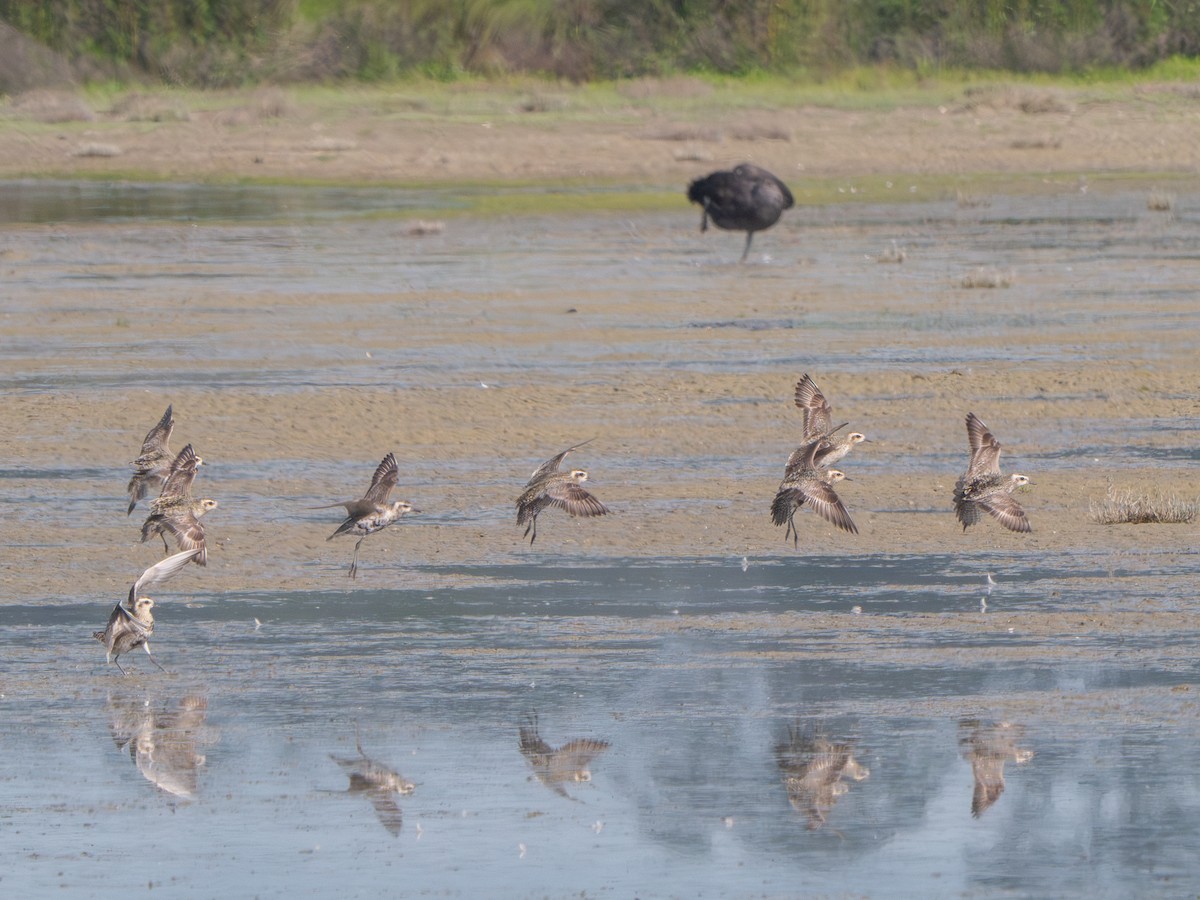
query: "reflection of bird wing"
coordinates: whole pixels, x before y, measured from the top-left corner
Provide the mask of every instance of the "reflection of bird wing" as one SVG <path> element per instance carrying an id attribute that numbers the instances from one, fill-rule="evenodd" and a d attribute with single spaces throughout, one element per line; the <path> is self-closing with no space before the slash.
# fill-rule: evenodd
<path id="1" fill-rule="evenodd" d="M 548 474 L 556 472 L 566 455 L 590 443 L 592 439 L 587 440 L 564 450 L 552 458 L 541 464 L 532 474 L 527 485 L 529 485 Z"/>
<path id="2" fill-rule="evenodd" d="M 380 787 L 369 787 L 364 792 L 371 803 L 377 817 L 385 829 L 394 836 L 398 836 L 402 829 L 403 817 L 402 810 L 397 802 L 395 793 Z"/>
<path id="3" fill-rule="evenodd" d="M 546 496 L 549 504 L 566 511 L 572 516 L 580 516 L 587 517 L 604 515 L 608 513 L 608 509 L 588 491 L 575 482 L 557 482 L 549 485 L 546 490 Z"/>
<path id="4" fill-rule="evenodd" d="M 807 373 L 796 385 L 794 399 L 795 405 L 801 409 L 803 416 L 804 438 L 806 442 L 814 440 L 830 432 L 832 410 L 822 393 Z"/>
<path id="5" fill-rule="evenodd" d="M 1000 756 L 985 755 L 972 755 L 971 760 L 974 782 L 971 811 L 973 816 L 977 818 L 997 801 L 1005 787 L 1004 776 L 1005 758 Z"/>
<path id="6" fill-rule="evenodd" d="M 562 772 L 564 778 L 580 780 L 588 774 L 588 767 L 593 759 L 609 748 L 608 742 L 595 739 L 578 739 L 570 741 L 554 751 L 551 763 L 552 768 L 557 772 Z"/>
<path id="7" fill-rule="evenodd" d="M 396 484 L 398 479 L 398 467 L 394 454 L 389 452 L 383 459 L 374 473 L 370 487 L 360 502 L 365 501 L 378 505 L 385 504 L 389 495 Z"/>
<path id="8" fill-rule="evenodd" d="M 1000 473 L 999 461 L 1001 446 L 987 427 L 974 413 L 969 413 L 966 420 L 971 455 L 967 473 L 967 480 L 989 474 L 995 475 Z"/>
<path id="9" fill-rule="evenodd" d="M 162 582 L 172 577 L 184 568 L 196 556 L 202 552 L 202 547 L 193 547 L 165 558 L 156 564 L 145 570 L 132 586 L 129 593 L 128 605 L 132 607 L 141 591 L 150 585 Z M 201 530 L 201 540 L 204 534 Z"/>

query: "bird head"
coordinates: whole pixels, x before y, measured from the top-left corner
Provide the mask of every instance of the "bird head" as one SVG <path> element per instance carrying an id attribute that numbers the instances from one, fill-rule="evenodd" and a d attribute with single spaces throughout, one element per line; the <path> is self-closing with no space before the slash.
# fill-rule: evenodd
<path id="1" fill-rule="evenodd" d="M 579 469 L 575 469 L 570 472 L 570 479 L 579 483 L 584 482 L 588 480 L 588 474 L 586 470 Z"/>
<path id="2" fill-rule="evenodd" d="M 1013 474 L 1010 479 L 1015 486 L 1024 486 L 1033 484 L 1033 482 L 1026 476 L 1022 474 Z"/>

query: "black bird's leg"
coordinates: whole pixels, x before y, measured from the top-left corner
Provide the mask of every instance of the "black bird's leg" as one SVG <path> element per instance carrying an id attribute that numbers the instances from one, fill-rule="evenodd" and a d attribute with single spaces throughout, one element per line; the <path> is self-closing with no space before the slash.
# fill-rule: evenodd
<path id="1" fill-rule="evenodd" d="M 753 235 L 753 231 L 748 231 L 744 251 L 742 256 L 740 262 L 744 262 L 748 255 L 751 245 Z"/>

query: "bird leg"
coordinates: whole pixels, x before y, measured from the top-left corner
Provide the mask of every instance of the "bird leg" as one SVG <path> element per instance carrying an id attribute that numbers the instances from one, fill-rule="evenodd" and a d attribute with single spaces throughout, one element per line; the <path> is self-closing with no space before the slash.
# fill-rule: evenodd
<path id="1" fill-rule="evenodd" d="M 793 537 L 794 544 L 794 548 L 798 550 L 798 531 L 794 523 L 794 510 L 789 514 L 788 523 L 788 529 L 785 533 L 785 541 L 789 534 Z"/>
<path id="2" fill-rule="evenodd" d="M 740 262 L 744 262 L 748 255 L 751 245 L 753 235 L 753 231 L 748 231 L 744 251 L 742 256 Z"/>
<path id="3" fill-rule="evenodd" d="M 359 539 L 355 546 L 351 565 L 349 569 L 349 576 L 352 580 L 356 578 L 357 568 L 357 559 L 359 548 L 365 539 L 365 536 Z"/>
<path id="4" fill-rule="evenodd" d="M 708 224 L 708 220 L 707 207 L 705 207 L 702 212 L 701 232 L 703 233 L 707 231 Z"/>
<path id="5" fill-rule="evenodd" d="M 167 670 L 159 664 L 151 652 L 148 641 L 143 643 L 145 651 L 155 666 L 159 668 L 162 672 L 167 673 Z"/>
<path id="6" fill-rule="evenodd" d="M 121 667 L 119 662 L 119 658 L 114 658 L 112 661 L 117 667 L 123 676 L 127 676 L 127 672 Z"/>
<path id="7" fill-rule="evenodd" d="M 532 536 L 530 539 L 530 544 L 531 548 L 536 538 L 536 523 L 537 515 L 535 514 L 532 519 L 530 524 L 527 528 L 525 534 L 527 537 L 530 533 L 531 528 L 532 530 Z"/>

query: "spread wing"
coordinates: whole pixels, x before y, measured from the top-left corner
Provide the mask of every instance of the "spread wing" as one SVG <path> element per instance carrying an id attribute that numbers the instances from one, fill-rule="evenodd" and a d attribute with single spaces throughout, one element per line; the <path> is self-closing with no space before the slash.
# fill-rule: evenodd
<path id="1" fill-rule="evenodd" d="M 572 516 L 580 516 L 587 517 L 605 515 L 610 511 L 589 492 L 574 482 L 552 484 L 547 490 L 546 495 L 548 504 L 564 510 Z"/>
<path id="2" fill-rule="evenodd" d="M 1002 525 L 1011 531 L 1025 533 L 1031 532 L 1031 526 L 1024 511 L 1017 501 L 1009 495 L 1001 493 L 988 497 L 978 502 L 994 518 Z"/>
<path id="3" fill-rule="evenodd" d="M 394 454 L 389 452 L 383 459 L 375 471 L 370 487 L 362 499 L 373 504 L 381 505 L 385 504 L 390 493 L 398 481 L 398 467 Z M 355 515 L 350 509 L 347 503 L 348 514 Z"/>
<path id="4" fill-rule="evenodd" d="M 193 547 L 168 557 L 145 570 L 132 586 L 130 590 L 128 603 L 132 606 L 135 602 L 142 589 L 152 584 L 160 583 L 172 577 L 188 565 L 194 557 L 203 552 L 203 547 Z M 118 604 L 117 609 L 123 611 L 122 605 Z M 126 614 L 132 620 L 132 615 Z"/>
<path id="5" fill-rule="evenodd" d="M 966 424 L 971 455 L 967 477 L 972 478 L 987 474 L 1000 474 L 999 460 L 1001 445 L 983 422 L 973 413 L 968 413 L 966 420 Z"/>
<path id="6" fill-rule="evenodd" d="M 173 417 L 172 406 L 169 405 L 161 419 L 146 435 L 142 445 L 141 457 L 148 456 L 166 452 L 169 439 L 175 423 Z"/>
<path id="7" fill-rule="evenodd" d="M 817 514 L 830 523 L 842 530 L 857 534 L 858 530 L 837 494 L 831 486 L 819 480 L 813 480 L 803 485 L 801 492 Z"/>
<path id="8" fill-rule="evenodd" d="M 832 427 L 832 410 L 822 393 L 807 373 L 796 385 L 794 399 L 795 405 L 803 412 L 804 440 L 808 442 L 829 434 Z"/>
<path id="9" fill-rule="evenodd" d="M 177 455 L 171 466 L 170 472 L 163 486 L 160 498 L 175 498 L 190 497 L 191 487 L 196 475 L 197 467 L 200 463 L 200 459 L 194 452 L 191 444 L 187 444 Z"/>
<path id="10" fill-rule="evenodd" d="M 566 455 L 590 443 L 593 439 L 589 439 L 585 441 L 564 450 L 552 458 L 541 464 L 532 474 L 527 484 L 531 484 L 544 476 L 557 471 L 559 467 Z"/>

